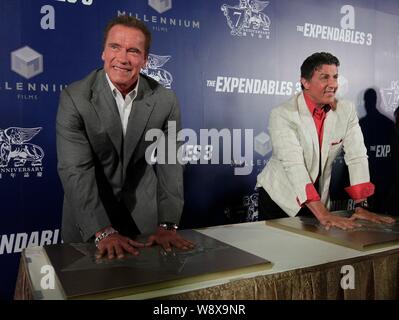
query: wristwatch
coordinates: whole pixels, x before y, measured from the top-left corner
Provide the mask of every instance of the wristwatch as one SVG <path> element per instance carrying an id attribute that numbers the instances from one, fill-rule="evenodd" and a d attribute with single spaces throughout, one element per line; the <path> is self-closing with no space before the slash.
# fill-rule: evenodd
<path id="1" fill-rule="evenodd" d="M 368 209 L 369 207 L 367 200 L 363 200 L 363 201 L 356 203 L 355 202 L 354 209 L 355 211 L 357 207 L 358 209 L 359 207 L 364 209 Z"/>
<path id="2" fill-rule="evenodd" d="M 96 237 L 94 242 L 95 242 L 96 247 L 98 247 L 99 242 L 105 238 L 115 233 L 118 233 L 118 231 L 111 227 L 108 227 Z"/>
<path id="3" fill-rule="evenodd" d="M 158 226 L 165 229 L 165 230 L 176 231 L 178 229 L 178 225 L 176 223 L 166 222 L 162 222 L 161 224 L 160 222 Z"/>

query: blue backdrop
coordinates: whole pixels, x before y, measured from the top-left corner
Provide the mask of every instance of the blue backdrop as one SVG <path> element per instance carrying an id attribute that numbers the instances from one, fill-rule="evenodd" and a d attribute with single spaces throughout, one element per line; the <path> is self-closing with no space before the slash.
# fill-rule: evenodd
<path id="1" fill-rule="evenodd" d="M 102 31 L 107 21 L 117 14 L 129 14 L 146 22 L 153 34 L 150 62 L 145 72 L 176 92 L 180 102 L 184 128 L 193 130 L 199 139 L 186 148 L 186 155 L 189 160 L 185 173 L 185 204 L 181 227 L 188 228 L 255 220 L 257 216 L 256 176 L 270 157 L 270 143 L 267 130 L 268 114 L 272 108 L 299 90 L 299 68 L 304 58 L 317 51 L 330 51 L 341 59 L 339 95 L 355 101 L 365 134 L 370 160 L 372 176 L 379 192 L 378 198 L 381 204 L 389 184 L 390 151 L 391 119 L 399 98 L 399 2 L 392 0 L 354 0 L 322 2 L 314 0 L 273 0 L 267 1 L 241 0 L 0 0 L 0 266 L 0 299 L 12 299 L 21 249 L 29 245 L 60 243 L 60 223 L 63 191 L 56 170 L 55 119 L 60 91 L 70 83 L 83 77 L 93 69 L 101 67 Z M 345 182 L 342 158 L 338 158 L 332 189 L 336 208 L 346 207 L 347 201 L 340 191 Z M 219 163 L 201 164 L 194 156 L 216 159 L 220 154 Z M 203 129 L 214 129 L 220 138 L 199 140 L 207 134 Z M 231 146 L 243 156 L 224 154 Z M 370 97 L 368 89 L 374 90 L 376 99 L 364 99 Z"/>

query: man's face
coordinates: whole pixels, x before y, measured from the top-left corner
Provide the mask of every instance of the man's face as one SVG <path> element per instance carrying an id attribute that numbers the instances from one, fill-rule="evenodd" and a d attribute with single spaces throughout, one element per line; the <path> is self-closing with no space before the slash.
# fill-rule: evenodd
<path id="1" fill-rule="evenodd" d="M 305 91 L 317 105 L 322 106 L 326 104 L 330 104 L 334 103 L 335 99 L 335 94 L 338 88 L 338 70 L 336 65 L 328 65 L 324 64 L 314 71 L 312 78 L 308 80 L 301 78 L 301 82 L 305 89 Z"/>
<path id="2" fill-rule="evenodd" d="M 118 89 L 121 93 L 125 94 L 132 90 L 132 87 L 136 82 L 138 78 L 140 70 L 144 67 L 147 61 L 147 58 L 145 54 L 145 36 L 141 30 L 120 25 L 115 25 L 109 30 L 102 55 L 102 59 L 104 62 L 104 69 L 111 81 Z"/>

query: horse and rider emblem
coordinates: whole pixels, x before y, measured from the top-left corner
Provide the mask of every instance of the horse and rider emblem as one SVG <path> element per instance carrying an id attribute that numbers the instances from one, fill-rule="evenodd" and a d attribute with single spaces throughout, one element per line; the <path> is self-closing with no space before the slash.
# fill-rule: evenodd
<path id="1" fill-rule="evenodd" d="M 393 112 L 396 108 L 398 106 L 399 100 L 399 81 L 391 81 L 391 87 L 387 88 L 380 89 L 381 96 L 383 101 L 383 104 L 385 108 L 385 111 L 389 112 Z"/>
<path id="2" fill-rule="evenodd" d="M 142 69 L 142 73 L 152 78 L 166 88 L 170 89 L 173 81 L 173 77 L 171 73 L 161 67 L 172 57 L 170 56 L 162 56 L 153 54 L 149 54 L 148 59 L 146 66 Z"/>
<path id="3" fill-rule="evenodd" d="M 37 145 L 28 142 L 41 131 L 42 127 L 32 128 L 11 127 L 4 130 L 0 128 L 0 167 L 5 167 L 12 163 L 13 163 L 14 167 L 23 167 L 28 161 L 33 166 L 41 166 L 43 157 L 45 156 L 43 149 Z"/>
<path id="4" fill-rule="evenodd" d="M 269 5 L 269 1 L 250 0 L 240 0 L 239 4 L 234 6 L 222 4 L 221 9 L 226 17 L 229 26 L 231 30 L 231 34 L 235 36 L 245 36 L 248 32 L 252 35 L 257 34 L 261 38 L 264 36 L 269 39 L 269 31 L 271 22 L 269 17 L 265 13 L 261 12 Z"/>

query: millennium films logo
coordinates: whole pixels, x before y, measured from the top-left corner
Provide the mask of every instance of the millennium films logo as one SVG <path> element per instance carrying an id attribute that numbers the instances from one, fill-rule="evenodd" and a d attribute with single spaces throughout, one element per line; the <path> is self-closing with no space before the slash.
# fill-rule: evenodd
<path id="1" fill-rule="evenodd" d="M 149 0 L 148 3 L 148 5 L 158 12 L 160 14 L 161 14 L 168 10 L 172 8 L 172 0 Z"/>
<path id="2" fill-rule="evenodd" d="M 16 93 L 16 98 L 19 100 L 38 100 L 41 95 L 61 92 L 66 86 L 66 85 L 54 83 L 41 83 L 30 81 L 34 77 L 44 72 L 44 60 L 43 55 L 28 46 L 25 46 L 11 52 L 10 67 L 11 70 L 23 78 L 25 80 L 16 82 L 8 81 L 0 82 L 0 92 L 5 92 Z"/>
<path id="3" fill-rule="evenodd" d="M 254 150 L 259 154 L 262 156 L 266 156 L 268 153 L 272 151 L 272 147 L 270 137 L 267 133 L 263 132 L 260 133 L 254 137 Z"/>
<path id="4" fill-rule="evenodd" d="M 262 11 L 269 5 L 270 1 L 248 0 L 240 0 L 238 5 L 232 5 L 224 4 L 220 7 L 227 20 L 227 23 L 231 30 L 231 35 L 236 36 L 245 36 L 250 35 L 253 37 L 264 38 L 269 39 L 270 35 L 270 28 L 271 22 L 269 17 Z"/>
<path id="5" fill-rule="evenodd" d="M 149 54 L 147 63 L 144 69 L 142 69 L 142 73 L 152 78 L 166 88 L 170 89 L 173 81 L 173 77 L 170 72 L 162 68 L 171 57 L 172 56 L 166 55 L 168 56 L 162 56 L 153 54 Z"/>
<path id="6" fill-rule="evenodd" d="M 391 81 L 390 87 L 380 89 L 384 110 L 389 113 L 394 112 L 399 103 L 399 80 L 395 80 L 397 81 Z"/>
<path id="7" fill-rule="evenodd" d="M 4 178 L 7 174 L 10 178 L 15 178 L 17 174 L 22 174 L 24 178 L 28 178 L 33 175 L 37 177 L 42 177 L 43 170 L 42 161 L 45 155 L 43 149 L 39 146 L 28 142 L 34 138 L 42 129 L 42 127 L 32 128 L 10 127 L 4 130 L 0 128 L 0 179 Z"/>
<path id="8" fill-rule="evenodd" d="M 178 28 L 179 29 L 191 30 L 200 29 L 200 21 L 183 16 L 180 13 L 179 16 L 172 16 L 172 14 L 168 14 L 168 16 L 161 15 L 172 8 L 172 0 L 149 0 L 147 5 L 156 11 L 159 15 L 148 14 L 144 14 L 141 12 L 133 12 L 121 9 L 117 9 L 117 16 L 126 15 L 134 17 L 144 22 L 150 28 L 154 31 L 163 32 L 167 32 Z"/>
<path id="9" fill-rule="evenodd" d="M 297 32 L 302 33 L 304 37 L 344 43 L 371 46 L 373 42 L 373 34 L 355 29 L 355 8 L 350 5 L 345 5 L 341 7 L 340 12 L 342 15 L 340 22 L 340 27 L 316 24 L 308 22 L 297 26 Z"/>
<path id="10" fill-rule="evenodd" d="M 29 79 L 43 72 L 43 56 L 31 48 L 26 46 L 17 50 L 16 50 L 11 53 L 11 68 L 12 70 L 26 79 Z"/>

